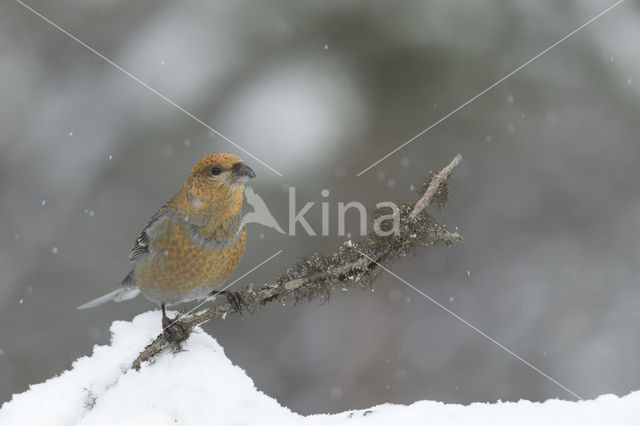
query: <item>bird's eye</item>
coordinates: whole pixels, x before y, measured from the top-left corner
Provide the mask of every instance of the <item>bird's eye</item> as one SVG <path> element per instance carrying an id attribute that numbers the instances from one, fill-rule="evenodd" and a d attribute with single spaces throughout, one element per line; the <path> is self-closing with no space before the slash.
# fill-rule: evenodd
<path id="1" fill-rule="evenodd" d="M 217 167 L 213 167 L 211 170 L 211 174 L 215 176 L 219 175 L 221 173 L 221 169 Z"/>

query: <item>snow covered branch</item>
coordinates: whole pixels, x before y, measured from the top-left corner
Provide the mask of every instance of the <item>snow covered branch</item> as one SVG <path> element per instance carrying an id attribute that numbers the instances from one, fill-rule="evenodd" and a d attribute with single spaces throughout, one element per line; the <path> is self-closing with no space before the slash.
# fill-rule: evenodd
<path id="1" fill-rule="evenodd" d="M 459 234 L 450 232 L 440 225 L 424 210 L 434 201 L 441 206 L 446 203 L 448 196 L 447 180 L 456 166 L 460 163 L 463 155 L 457 154 L 451 162 L 438 173 L 428 173 L 418 187 L 418 191 L 421 196 L 417 202 L 399 202 L 399 229 L 390 235 L 382 236 L 372 232 L 358 242 L 347 241 L 332 255 L 314 254 L 301 260 L 291 267 L 276 281 L 257 288 L 249 286 L 242 293 L 243 307 L 251 313 L 269 303 L 320 299 L 328 300 L 333 292 L 338 289 L 343 291 L 353 286 L 370 287 L 380 272 L 379 264 L 390 265 L 409 255 L 417 255 L 421 249 L 438 244 L 447 246 L 463 240 Z M 214 318 L 224 318 L 237 312 L 231 303 L 222 303 L 180 317 L 178 329 L 185 332 L 172 335 L 174 340 L 170 340 L 162 333 L 140 353 L 131 366 L 138 371 L 143 362 L 150 361 L 156 355 L 165 349 L 176 345 L 187 338 L 194 328 Z M 383 213 L 376 209 L 373 214 L 379 216 Z"/>

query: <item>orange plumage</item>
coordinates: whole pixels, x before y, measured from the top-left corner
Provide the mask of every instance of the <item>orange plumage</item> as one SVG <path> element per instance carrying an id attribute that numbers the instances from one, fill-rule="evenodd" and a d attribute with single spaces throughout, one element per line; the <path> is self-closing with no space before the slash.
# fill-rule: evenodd
<path id="1" fill-rule="evenodd" d="M 245 185 L 248 180 L 255 177 L 255 173 L 236 156 L 229 154 L 214 154 L 203 158 L 193 167 L 180 191 L 155 213 L 132 247 L 129 258 L 134 267 L 117 290 L 81 306 L 80 309 L 96 306 L 110 300 L 119 301 L 135 297 L 140 291 L 150 300 L 162 305 L 164 315 L 164 306 L 204 298 L 225 282 L 238 263 L 244 250 L 246 230 L 241 215 Z M 163 325 L 167 322 L 163 314 Z"/>

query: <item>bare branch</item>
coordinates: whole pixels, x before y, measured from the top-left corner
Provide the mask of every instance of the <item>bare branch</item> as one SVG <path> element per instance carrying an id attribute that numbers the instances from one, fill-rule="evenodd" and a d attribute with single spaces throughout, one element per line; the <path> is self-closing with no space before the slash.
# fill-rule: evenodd
<path id="1" fill-rule="evenodd" d="M 447 246 L 463 240 L 458 233 L 451 233 L 436 223 L 432 217 L 423 212 L 460 162 L 463 156 L 459 153 L 448 165 L 439 172 L 429 176 L 423 196 L 414 204 L 402 204 L 400 221 L 402 228 L 401 233 L 383 237 L 368 234 L 363 240 L 356 242 L 349 241 L 340 246 L 337 252 L 329 256 L 315 254 L 299 261 L 285 272 L 277 281 L 264 285 L 255 291 L 252 285 L 248 287 L 242 293 L 243 304 L 246 310 L 252 313 L 266 304 L 276 302 L 311 300 L 318 298 L 327 300 L 336 289 L 343 291 L 355 286 L 371 286 L 379 273 L 377 263 L 392 263 L 408 255 L 416 254 L 422 248 L 439 244 Z M 171 341 L 162 333 L 143 350 L 132 364 L 132 368 L 138 370 L 143 362 L 152 360 L 154 356 L 167 348 L 174 347 L 187 338 L 194 328 L 214 318 L 224 318 L 237 312 L 229 302 L 208 307 L 180 318 L 178 329 L 182 330 Z"/>

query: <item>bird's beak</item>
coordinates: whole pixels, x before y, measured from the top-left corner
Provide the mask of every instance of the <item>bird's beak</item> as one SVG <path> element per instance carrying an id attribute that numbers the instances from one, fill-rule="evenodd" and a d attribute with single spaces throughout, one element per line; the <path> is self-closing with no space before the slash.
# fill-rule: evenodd
<path id="1" fill-rule="evenodd" d="M 232 175 L 235 177 L 249 179 L 255 178 L 256 176 L 255 172 L 247 165 L 243 162 L 237 162 L 232 167 Z"/>

